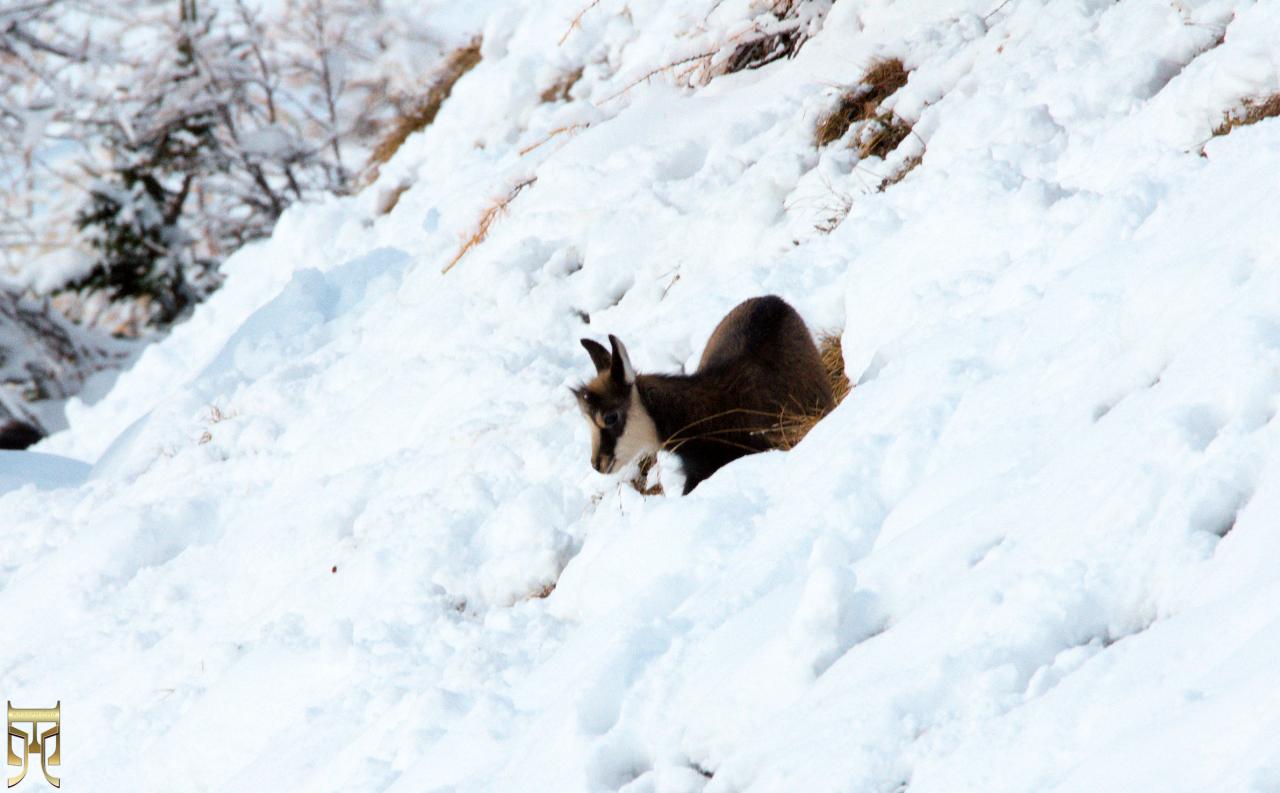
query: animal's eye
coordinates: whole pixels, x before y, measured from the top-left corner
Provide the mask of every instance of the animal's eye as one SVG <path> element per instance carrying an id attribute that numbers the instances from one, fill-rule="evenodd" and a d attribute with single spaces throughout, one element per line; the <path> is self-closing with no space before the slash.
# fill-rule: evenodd
<path id="1" fill-rule="evenodd" d="M 608 427 L 614 426 L 618 421 L 620 417 L 618 411 L 611 411 L 606 413 L 605 413 L 602 419 L 605 426 Z"/>

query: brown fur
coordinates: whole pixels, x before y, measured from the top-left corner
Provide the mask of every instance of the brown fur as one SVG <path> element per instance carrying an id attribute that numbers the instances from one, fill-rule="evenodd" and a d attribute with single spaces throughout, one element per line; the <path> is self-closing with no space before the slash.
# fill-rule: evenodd
<path id="1" fill-rule="evenodd" d="M 32 424 L 16 419 L 0 419 L 0 449 L 7 450 L 23 450 L 41 440 L 44 436 L 40 430 Z"/>
<path id="2" fill-rule="evenodd" d="M 688 375 L 634 374 L 623 344 L 611 335 L 612 353 L 591 340 L 582 340 L 597 367 L 597 378 L 575 392 L 593 428 L 593 465 L 602 472 L 612 472 L 638 454 L 664 447 L 682 459 L 686 494 L 726 463 L 744 455 L 786 445 L 786 428 L 798 417 L 827 413 L 835 404 L 821 356 L 802 319 L 789 304 L 774 295 L 749 299 L 733 309 L 716 327 L 700 360 L 697 371 Z"/>

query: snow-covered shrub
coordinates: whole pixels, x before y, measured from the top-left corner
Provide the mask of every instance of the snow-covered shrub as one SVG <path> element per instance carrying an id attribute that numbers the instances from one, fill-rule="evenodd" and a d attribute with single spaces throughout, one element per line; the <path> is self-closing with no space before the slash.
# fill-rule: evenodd
<path id="1" fill-rule="evenodd" d="M 218 128 L 231 109 L 226 99 L 215 94 L 216 86 L 197 55 L 197 41 L 208 34 L 208 23 L 199 19 L 195 0 L 183 0 L 180 25 L 173 30 L 175 57 L 146 85 L 131 117 L 117 117 L 104 126 L 103 136 L 115 162 L 109 175 L 91 187 L 88 203 L 77 214 L 77 223 L 94 255 L 91 271 L 67 285 L 70 290 L 104 290 L 114 299 L 141 298 L 155 307 L 154 318 L 161 323 L 171 322 L 187 307 L 213 288 L 211 250 L 223 248 L 222 240 L 198 250 L 198 240 L 185 226 L 196 225 L 188 204 L 211 176 L 226 170 L 230 161 L 218 141 Z"/>
<path id="2" fill-rule="evenodd" d="M 218 263 L 245 243 L 266 236 L 289 204 L 326 193 L 349 193 L 371 146 L 397 112 L 396 96 L 407 96 L 445 49 L 406 5 L 309 0 L 277 4 L 253 0 L 85 0 L 31 4 L 0 12 L 0 208 L 0 264 L 19 285 L 43 293 L 71 291 L 87 299 L 106 290 L 112 298 L 147 301 L 150 319 L 164 326 L 216 286 Z M 55 270 L 46 264 L 54 257 L 63 264 Z"/>
<path id="3" fill-rule="evenodd" d="M 128 359 L 134 348 L 133 343 L 111 338 L 99 331 L 78 326 L 64 319 L 43 300 L 37 300 L 0 290 L 0 424 L 8 425 L 5 434 L 12 439 L 25 434 L 19 424 L 33 428 L 40 435 L 66 426 L 59 407 L 60 401 L 78 392 L 91 375 Z"/>
<path id="4" fill-rule="evenodd" d="M 710 70 L 710 77 L 758 68 L 781 59 L 794 57 L 806 41 L 820 30 L 823 17 L 830 10 L 833 0 L 776 0 L 767 13 L 756 18 L 749 29 L 737 37 L 733 47 L 725 56 L 717 56 L 718 63 Z"/>
<path id="5" fill-rule="evenodd" d="M 841 93 L 836 106 L 821 118 L 815 132 L 816 144 L 820 147 L 841 140 L 852 126 L 860 122 L 877 121 L 888 114 L 880 112 L 880 104 L 906 84 L 909 73 L 898 58 L 875 61 L 867 70 L 861 80 Z"/>
<path id="6" fill-rule="evenodd" d="M 841 141 L 855 152 L 858 162 L 874 157 L 885 162 L 913 133 L 912 124 L 890 107 L 885 106 L 886 101 L 907 84 L 909 72 L 899 58 L 881 58 L 872 62 L 858 82 L 841 90 L 834 106 L 820 116 L 814 131 L 815 145 L 820 149 Z M 923 160 L 922 150 L 904 152 L 889 169 L 868 171 L 878 178 L 873 188 L 879 192 L 900 181 Z M 839 226 L 852 207 L 852 195 L 833 190 L 835 200 L 827 205 L 826 215 L 814 225 L 818 231 L 829 233 Z"/>

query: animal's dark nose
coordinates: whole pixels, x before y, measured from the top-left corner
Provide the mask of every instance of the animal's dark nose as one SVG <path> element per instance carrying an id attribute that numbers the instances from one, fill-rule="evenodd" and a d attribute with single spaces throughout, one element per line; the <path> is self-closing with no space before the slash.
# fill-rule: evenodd
<path id="1" fill-rule="evenodd" d="M 595 457 L 592 461 L 593 468 L 598 472 L 603 473 L 609 473 L 612 467 L 612 463 L 613 461 L 611 456 L 601 455 Z"/>

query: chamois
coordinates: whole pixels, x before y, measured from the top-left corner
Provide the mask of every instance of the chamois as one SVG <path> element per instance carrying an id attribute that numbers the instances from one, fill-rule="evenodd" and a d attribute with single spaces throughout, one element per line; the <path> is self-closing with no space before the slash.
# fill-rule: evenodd
<path id="1" fill-rule="evenodd" d="M 573 390 L 592 431 L 592 466 L 601 473 L 611 473 L 636 457 L 665 449 L 679 456 L 685 478 L 684 495 L 722 466 L 741 456 L 778 447 L 784 439 L 787 423 L 833 409 L 833 394 L 818 350 L 800 315 L 780 297 L 771 295 L 744 300 L 722 319 L 709 340 L 694 374 L 636 374 L 622 341 L 610 334 L 611 352 L 593 339 L 581 339 L 597 370 L 596 378 Z"/>
<path id="2" fill-rule="evenodd" d="M 45 435 L 38 428 L 27 422 L 16 419 L 0 419 L 0 450 L 24 450 L 42 439 Z"/>

